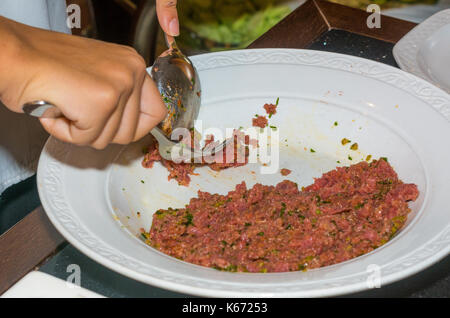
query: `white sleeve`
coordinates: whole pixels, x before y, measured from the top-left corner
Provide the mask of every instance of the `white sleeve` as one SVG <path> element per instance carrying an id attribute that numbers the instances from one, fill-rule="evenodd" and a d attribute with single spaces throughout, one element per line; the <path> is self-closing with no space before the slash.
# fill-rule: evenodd
<path id="1" fill-rule="evenodd" d="M 67 8 L 65 0 L 46 0 L 49 14 L 49 22 L 51 30 L 66 33 L 72 33 L 67 25 Z"/>
<path id="2" fill-rule="evenodd" d="M 67 16 L 66 9 L 66 0 L 0 0 L 0 15 L 1 15 L 21 23 L 36 27 L 66 33 L 71 33 L 66 23 Z"/>
<path id="3" fill-rule="evenodd" d="M 48 136 L 36 118 L 32 118 L 26 115 L 13 113 L 7 109 L 0 102 L 0 194 L 8 187 L 29 177 L 35 173 L 39 156 L 42 148 Z M 65 0 L 0 0 L 0 15 L 4 16 L 15 21 L 36 27 L 67 33 L 71 33 L 66 24 L 66 4 Z"/>

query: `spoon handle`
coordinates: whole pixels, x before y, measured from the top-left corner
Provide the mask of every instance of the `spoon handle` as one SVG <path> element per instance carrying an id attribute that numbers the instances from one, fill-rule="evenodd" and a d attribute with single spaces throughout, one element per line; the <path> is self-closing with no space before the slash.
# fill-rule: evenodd
<path id="1" fill-rule="evenodd" d="M 172 148 L 175 144 L 169 140 L 165 134 L 160 128 L 156 126 L 151 130 L 151 134 L 154 136 L 157 141 L 159 145 L 159 152 L 162 157 L 167 160 L 172 160 L 171 152 Z"/>
<path id="2" fill-rule="evenodd" d="M 34 117 L 45 118 L 59 118 L 64 117 L 64 116 L 60 109 L 51 103 L 46 101 L 40 100 L 41 101 L 36 101 L 24 104 L 22 107 L 22 109 L 24 113 Z"/>
<path id="3" fill-rule="evenodd" d="M 166 44 L 169 49 L 178 50 L 178 46 L 177 45 L 174 37 L 165 33 L 164 36 L 165 36 L 165 40 Z"/>

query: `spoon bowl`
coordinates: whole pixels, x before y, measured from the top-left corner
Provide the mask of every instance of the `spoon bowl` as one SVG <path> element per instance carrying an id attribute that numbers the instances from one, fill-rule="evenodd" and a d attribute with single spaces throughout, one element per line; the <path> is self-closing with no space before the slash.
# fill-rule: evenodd
<path id="1" fill-rule="evenodd" d="M 197 71 L 191 61 L 179 50 L 173 37 L 166 35 L 166 41 L 169 49 L 162 53 L 156 60 L 151 71 L 151 75 L 156 84 L 165 104 L 168 109 L 168 115 L 159 126 L 168 138 L 176 128 L 183 128 L 190 129 L 194 127 L 194 122 L 198 115 L 201 103 L 201 89 L 200 82 Z"/>
<path id="2" fill-rule="evenodd" d="M 193 64 L 188 57 L 183 54 L 178 47 L 174 38 L 166 34 L 165 38 L 168 49 L 157 58 L 151 70 L 151 75 L 156 84 L 159 91 L 168 110 L 168 115 L 158 126 L 153 129 L 151 133 L 158 141 L 160 154 L 165 160 L 180 161 L 192 160 L 213 155 L 214 153 L 222 150 L 231 140 L 227 140 L 213 147 L 206 148 L 202 150 L 193 148 L 187 149 L 184 147 L 179 147 L 179 140 L 172 140 L 172 133 L 178 128 L 182 128 L 191 131 L 194 127 L 194 121 L 197 119 L 201 103 L 201 88 L 199 76 Z M 182 158 L 179 153 L 181 148 L 183 152 Z"/>

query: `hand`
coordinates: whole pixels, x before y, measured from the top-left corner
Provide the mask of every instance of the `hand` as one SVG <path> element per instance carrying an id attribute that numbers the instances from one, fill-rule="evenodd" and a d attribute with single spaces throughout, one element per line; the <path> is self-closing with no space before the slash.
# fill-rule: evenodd
<path id="1" fill-rule="evenodd" d="M 179 36 L 179 23 L 177 11 L 176 7 L 177 3 L 177 0 L 156 0 L 156 6 L 158 19 L 163 31 L 169 35 L 174 36 Z"/>
<path id="2" fill-rule="evenodd" d="M 166 108 L 154 83 L 146 71 L 145 63 L 135 50 L 129 47 L 29 27 L 0 17 L 0 38 L 5 39 L 0 45 L 0 70 L 0 100 L 13 111 L 20 112 L 23 104 L 38 100 L 45 100 L 57 106 L 62 112 L 65 118 L 40 118 L 42 125 L 50 134 L 61 140 L 79 145 L 87 145 L 101 149 L 111 143 L 126 144 L 143 137 L 166 116 Z"/>

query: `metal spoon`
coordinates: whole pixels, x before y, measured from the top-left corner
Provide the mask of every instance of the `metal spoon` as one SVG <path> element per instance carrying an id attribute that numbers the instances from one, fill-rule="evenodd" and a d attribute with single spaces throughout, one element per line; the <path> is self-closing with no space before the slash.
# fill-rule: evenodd
<path id="1" fill-rule="evenodd" d="M 168 115 L 158 126 L 152 129 L 151 133 L 158 141 L 160 154 L 164 159 L 178 162 L 190 160 L 196 162 L 201 162 L 201 158 L 211 156 L 220 151 L 234 139 L 228 139 L 219 144 L 213 143 L 201 150 L 192 148 L 187 148 L 183 145 L 170 139 L 172 132 L 178 128 L 192 129 L 194 125 L 194 120 L 197 118 L 201 102 L 201 89 L 199 77 L 197 72 L 191 61 L 179 50 L 173 37 L 166 35 L 165 37 L 168 49 L 157 58 L 152 68 L 151 73 L 152 77 L 155 82 L 168 109 Z M 56 106 L 49 102 L 40 100 L 25 104 L 22 108 L 25 114 L 37 117 L 47 117 L 55 118 L 63 116 L 62 112 Z"/>
<path id="2" fill-rule="evenodd" d="M 157 58 L 152 68 L 151 75 L 157 86 L 168 109 L 168 115 L 164 121 L 159 125 L 161 130 L 152 131 L 159 144 L 159 151 L 162 157 L 169 160 L 172 160 L 179 155 L 179 150 L 183 148 L 183 159 L 200 159 L 203 157 L 211 156 L 215 153 L 220 151 L 228 144 L 234 140 L 228 139 L 219 144 L 213 143 L 201 150 L 192 148 L 188 149 L 180 146 L 178 140 L 175 142 L 169 139 L 173 131 L 178 128 L 193 129 L 195 120 L 197 119 L 201 102 L 201 87 L 198 74 L 190 59 L 181 52 L 176 43 L 174 37 L 165 34 L 165 38 L 168 49 Z"/>

